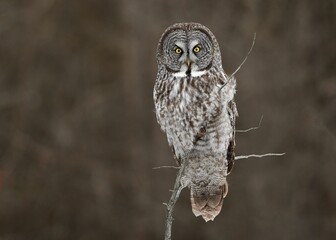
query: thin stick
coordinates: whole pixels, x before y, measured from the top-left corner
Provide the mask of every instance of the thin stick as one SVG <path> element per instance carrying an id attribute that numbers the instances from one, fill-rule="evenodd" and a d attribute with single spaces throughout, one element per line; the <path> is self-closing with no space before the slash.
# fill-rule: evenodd
<path id="1" fill-rule="evenodd" d="M 228 80 L 224 85 L 220 87 L 219 91 L 220 91 L 230 82 L 233 77 L 240 69 L 246 61 L 252 51 L 253 48 L 255 44 L 256 37 L 256 33 L 254 33 L 254 36 L 252 44 L 248 53 L 245 57 L 241 64 L 238 67 L 228 78 Z"/>
<path id="2" fill-rule="evenodd" d="M 167 168 L 180 169 L 180 167 L 176 166 L 157 166 L 159 167 L 154 167 L 151 169 L 157 170 L 158 169 Z"/>
<path id="3" fill-rule="evenodd" d="M 243 61 L 234 72 L 230 75 L 229 79 L 231 79 L 240 69 L 246 61 L 252 51 L 253 48 L 255 44 L 256 37 L 256 33 L 254 33 L 254 36 L 252 44 L 248 53 Z"/>
<path id="4" fill-rule="evenodd" d="M 236 155 L 235 160 L 239 160 L 244 159 L 251 158 L 255 157 L 253 158 L 261 158 L 269 156 L 281 156 L 286 154 L 284 153 L 267 153 L 265 154 L 258 155 L 256 154 L 247 155 L 237 156 Z"/>
<path id="5" fill-rule="evenodd" d="M 179 171 L 178 172 L 172 193 L 171 197 L 168 204 L 164 204 L 167 206 L 167 209 L 166 227 L 165 234 L 165 240 L 171 240 L 171 232 L 173 219 L 172 215 L 175 204 L 177 201 L 181 192 L 184 187 L 181 182 L 182 177 L 184 173 L 185 163 L 183 161 Z"/>
<path id="6" fill-rule="evenodd" d="M 260 128 L 262 120 L 263 120 L 263 116 L 261 116 L 258 126 L 249 128 L 248 129 L 240 130 L 235 130 L 236 133 L 244 133 L 254 130 L 258 130 L 256 129 Z"/>

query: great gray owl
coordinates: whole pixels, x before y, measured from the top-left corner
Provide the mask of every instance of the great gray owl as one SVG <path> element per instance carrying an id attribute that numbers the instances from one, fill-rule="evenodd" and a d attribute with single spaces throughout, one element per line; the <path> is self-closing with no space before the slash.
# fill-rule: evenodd
<path id="1" fill-rule="evenodd" d="M 167 28 L 160 39 L 157 50 L 158 72 L 154 88 L 154 99 L 157 121 L 167 136 L 168 142 L 173 152 L 178 164 L 185 163 L 185 172 L 182 185 L 190 187 L 192 211 L 197 216 L 202 216 L 205 221 L 214 220 L 221 210 L 224 198 L 229 190 L 226 178 L 234 163 L 234 148 L 235 144 L 234 135 L 237 112 L 234 100 L 236 80 L 225 73 L 222 67 L 220 50 L 215 37 L 207 27 L 197 23 L 178 23 Z"/>

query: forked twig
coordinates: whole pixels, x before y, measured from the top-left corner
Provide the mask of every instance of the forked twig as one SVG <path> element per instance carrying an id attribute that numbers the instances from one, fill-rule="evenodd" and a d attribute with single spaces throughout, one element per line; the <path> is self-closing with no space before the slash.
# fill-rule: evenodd
<path id="1" fill-rule="evenodd" d="M 244 133 L 254 130 L 258 130 L 256 129 L 260 128 L 262 120 L 263 120 L 263 115 L 262 115 L 259 122 L 258 126 L 249 128 L 248 129 L 240 130 L 235 130 L 236 133 Z"/>
<path id="2" fill-rule="evenodd" d="M 236 155 L 235 160 L 239 160 L 244 159 L 251 158 L 255 157 L 253 158 L 261 158 L 269 156 L 281 156 L 287 154 L 285 153 L 268 153 L 264 154 L 260 154 L 262 155 L 255 154 L 247 155 L 237 156 Z"/>

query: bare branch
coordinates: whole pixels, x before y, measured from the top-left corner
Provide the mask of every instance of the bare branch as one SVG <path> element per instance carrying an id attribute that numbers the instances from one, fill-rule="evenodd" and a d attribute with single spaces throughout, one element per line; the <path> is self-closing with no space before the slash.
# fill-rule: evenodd
<path id="1" fill-rule="evenodd" d="M 252 51 L 255 44 L 256 37 L 256 33 L 254 33 L 254 36 L 252 44 L 248 53 L 243 61 L 234 72 L 230 75 L 229 79 L 231 79 L 240 69 L 246 61 Z"/>
<path id="2" fill-rule="evenodd" d="M 160 166 L 156 167 L 151 168 L 154 170 L 166 168 L 180 169 L 182 167 L 174 166 Z"/>
<path id="3" fill-rule="evenodd" d="M 255 44 L 256 37 L 256 33 L 254 33 L 254 36 L 252 44 L 248 53 L 245 57 L 241 64 L 238 67 L 228 78 L 228 80 L 224 85 L 220 87 L 219 91 L 221 91 L 230 81 L 233 77 L 240 69 L 246 61 L 252 51 Z"/>
<path id="4" fill-rule="evenodd" d="M 180 194 L 184 187 L 181 181 L 183 176 L 186 163 L 186 161 L 182 161 L 181 167 L 180 167 L 175 181 L 174 188 L 172 191 L 172 194 L 168 204 L 165 204 L 167 208 L 166 226 L 165 233 L 165 240 L 171 240 L 172 225 L 173 221 L 173 217 L 172 216 L 174 207 L 178 199 Z M 234 73 L 229 76 L 228 82 L 230 81 L 232 77 L 236 74 L 245 62 L 250 54 L 252 50 L 255 43 L 256 36 L 255 32 L 251 48 L 250 49 L 247 55 L 243 61 L 238 67 Z M 175 168 L 177 167 L 167 166 L 161 166 L 163 167 L 158 167 L 152 169 L 169 168 Z M 247 158 L 250 156 L 238 156 L 238 159 Z M 220 88 L 221 91 L 223 88 L 227 83 Z M 259 127 L 261 125 L 260 124 L 261 120 L 259 123 Z M 258 157 L 258 154 L 254 156 Z"/>
<path id="5" fill-rule="evenodd" d="M 258 130 L 256 129 L 260 128 L 262 120 L 263 120 L 263 115 L 262 115 L 259 122 L 258 126 L 249 128 L 248 129 L 240 130 L 235 130 L 236 133 L 244 133 L 254 130 Z"/>
<path id="6" fill-rule="evenodd" d="M 265 154 L 258 155 L 256 154 L 247 155 L 237 156 L 236 155 L 235 160 L 239 160 L 244 159 L 251 158 L 255 157 L 253 158 L 261 158 L 269 156 L 281 156 L 286 154 L 284 153 L 267 153 Z"/>
<path id="7" fill-rule="evenodd" d="M 171 240 L 171 232 L 173 219 L 172 215 L 175 204 L 176 203 L 181 192 L 184 187 L 181 182 L 183 174 L 184 174 L 185 162 L 182 162 L 180 169 L 178 172 L 172 193 L 171 197 L 168 204 L 164 204 L 167 206 L 167 209 L 166 227 L 165 234 L 165 240 Z"/>

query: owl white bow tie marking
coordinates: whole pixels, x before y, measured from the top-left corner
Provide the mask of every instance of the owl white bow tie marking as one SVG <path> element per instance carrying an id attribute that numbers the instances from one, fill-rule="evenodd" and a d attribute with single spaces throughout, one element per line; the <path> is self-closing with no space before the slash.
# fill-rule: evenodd
<path id="1" fill-rule="evenodd" d="M 207 72 L 205 70 L 201 71 L 195 71 L 191 70 L 190 76 L 193 77 L 198 77 L 203 75 Z M 187 76 L 186 72 L 177 72 L 172 74 L 174 75 L 172 76 L 180 78 L 184 77 L 188 77 Z"/>

